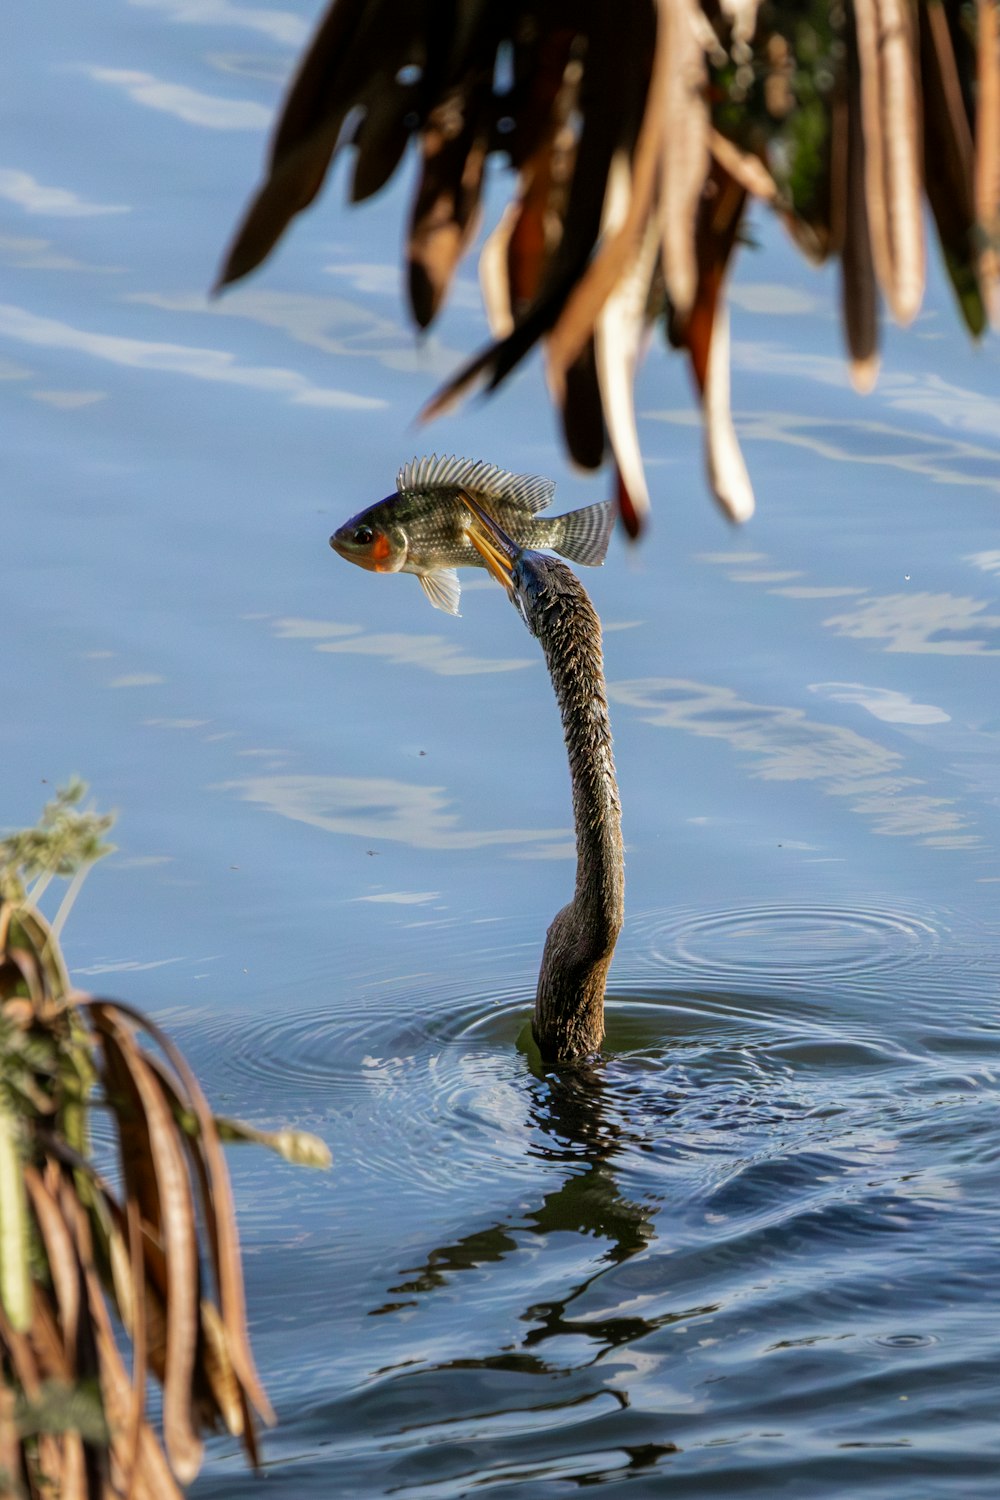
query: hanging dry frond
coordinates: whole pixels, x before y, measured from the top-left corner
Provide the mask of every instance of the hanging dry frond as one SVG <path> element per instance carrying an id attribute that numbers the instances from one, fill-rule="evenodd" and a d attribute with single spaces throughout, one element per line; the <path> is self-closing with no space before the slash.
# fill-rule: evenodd
<path id="1" fill-rule="evenodd" d="M 678 320 L 686 320 L 694 300 L 698 277 L 694 240 L 697 210 L 709 166 L 709 138 L 710 120 L 707 95 L 708 79 L 705 57 L 698 26 L 700 14 L 695 0 L 660 0 L 659 24 L 668 65 L 661 89 L 662 104 L 654 93 L 650 96 L 660 115 L 661 132 L 659 221 L 662 235 L 662 262 L 667 293 Z"/>
<path id="2" fill-rule="evenodd" d="M 595 336 L 598 375 L 604 413 L 617 469 L 620 513 L 627 532 L 635 536 L 643 525 L 650 506 L 634 409 L 634 383 L 652 313 L 650 294 L 657 268 L 660 246 L 656 223 L 650 217 L 626 274 L 618 280 L 597 316 Z M 630 171 L 623 157 L 619 157 L 609 178 L 606 208 L 606 234 L 617 234 L 626 220 L 630 193 Z"/>
<path id="3" fill-rule="evenodd" d="M 921 178 L 919 156 L 921 129 L 918 96 L 918 71 L 912 34 L 911 13 L 907 0 L 854 0 L 860 73 L 861 105 L 866 147 L 866 197 L 874 263 L 878 281 L 896 318 L 905 325 L 916 315 L 922 299 L 924 279 L 923 242 L 920 201 Z"/>
<path id="4" fill-rule="evenodd" d="M 414 206 L 408 249 L 410 302 L 417 325 L 426 328 L 437 314 L 459 260 L 476 229 L 486 154 L 485 141 L 476 137 L 474 128 L 450 118 L 460 107 L 458 100 L 435 109 L 422 138 L 424 165 Z"/>
<path id="5" fill-rule="evenodd" d="M 943 4 L 923 6 L 919 13 L 920 62 L 924 120 L 923 139 L 923 176 L 946 266 L 962 315 L 971 333 L 978 336 L 986 325 L 986 311 L 979 283 L 979 259 L 975 231 L 976 215 L 973 173 L 974 145 L 970 118 L 966 110 L 952 36 Z"/>
<path id="6" fill-rule="evenodd" d="M 996 0 L 977 0 L 978 55 L 976 120 L 975 127 L 976 154 L 974 191 L 978 231 L 982 241 L 979 270 L 991 322 L 1000 326 L 1000 12 Z"/>
<path id="7" fill-rule="evenodd" d="M 539 341 L 545 341 L 548 380 L 571 454 L 586 467 L 600 463 L 609 431 L 623 515 L 635 535 L 648 505 L 630 393 L 642 340 L 634 311 L 645 296 L 642 323 L 655 316 L 650 287 L 666 308 L 672 342 L 688 349 L 705 410 L 708 476 L 727 514 L 736 520 L 752 510 L 752 493 L 729 413 L 729 379 L 720 285 L 728 256 L 705 259 L 705 205 L 722 175 L 743 194 L 730 234 L 736 240 L 749 196 L 770 204 L 809 259 L 840 255 L 843 319 L 854 384 L 869 389 L 878 369 L 878 287 L 898 321 L 908 323 L 920 308 L 925 277 L 922 205 L 925 190 L 964 319 L 975 335 L 1000 304 L 1000 25 L 996 0 L 961 7 L 934 0 L 806 0 L 796 5 L 745 0 L 621 0 L 613 7 L 590 3 L 555 9 L 532 0 L 484 0 L 444 21 L 437 9 L 391 0 L 336 0 L 322 22 L 285 103 L 263 184 L 226 259 L 220 285 L 259 265 L 293 216 L 313 200 L 336 150 L 356 150 L 353 198 L 366 196 L 390 177 L 412 135 L 422 164 L 409 241 L 411 304 L 421 327 L 437 314 L 459 257 L 471 241 L 487 157 L 502 152 L 516 175 L 515 197 L 482 251 L 480 277 L 493 340 L 426 404 L 422 417 L 438 416 L 478 385 L 495 390 Z M 657 241 L 656 265 L 644 289 L 651 226 Z M 621 161 L 625 187 L 611 185 Z"/>

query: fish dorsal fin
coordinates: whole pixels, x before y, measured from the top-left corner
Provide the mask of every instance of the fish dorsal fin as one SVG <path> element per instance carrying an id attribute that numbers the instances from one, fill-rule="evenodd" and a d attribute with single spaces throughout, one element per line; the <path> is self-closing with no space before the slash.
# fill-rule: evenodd
<path id="1" fill-rule="evenodd" d="M 533 516 L 550 504 L 555 490 L 555 481 L 542 476 L 514 474 L 484 461 L 433 455 L 412 461 L 401 468 L 397 475 L 397 491 L 421 491 L 443 487 L 457 487 L 469 490 L 477 497 L 501 499 Z"/>
<path id="2" fill-rule="evenodd" d="M 458 606 L 462 589 L 455 569 L 438 569 L 433 571 L 417 575 L 427 597 L 434 607 L 455 616 L 459 614 Z"/>

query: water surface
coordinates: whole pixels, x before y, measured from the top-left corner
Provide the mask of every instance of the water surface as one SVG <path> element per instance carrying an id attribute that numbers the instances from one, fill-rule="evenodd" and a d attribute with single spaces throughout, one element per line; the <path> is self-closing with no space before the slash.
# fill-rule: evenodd
<path id="1" fill-rule="evenodd" d="M 407 185 L 348 215 L 339 179 L 263 274 L 217 303 L 205 299 L 222 247 L 259 166 L 267 124 L 316 8 L 109 0 L 23 14 L 11 50 L 0 179 L 5 595 L 4 823 L 31 822 L 50 787 L 78 770 L 119 814 L 119 853 L 90 878 L 67 935 L 79 981 L 148 1007 L 188 1049 L 217 1108 L 267 1126 L 293 1120 L 330 1141 L 336 1166 L 323 1178 L 248 1151 L 233 1156 L 256 1351 L 282 1423 L 265 1444 L 269 1495 L 550 1496 L 595 1483 L 634 1494 L 984 1496 L 996 1470 L 998 1159 L 1000 484 L 1000 363 L 995 342 L 969 347 L 935 263 L 925 311 L 906 335 L 889 329 L 879 387 L 861 400 L 845 379 L 831 275 L 802 265 L 765 217 L 733 287 L 733 400 L 760 512 L 743 531 L 729 530 L 707 498 L 686 371 L 655 348 L 640 379 L 640 422 L 657 512 L 648 541 L 585 578 L 602 615 L 628 846 L 628 919 L 612 972 L 607 1054 L 589 1074 L 545 1075 L 525 1042 L 541 939 L 573 882 L 568 786 L 556 712 L 536 646 L 494 586 L 470 577 L 459 621 L 431 611 L 414 579 L 365 575 L 329 553 L 329 531 L 392 485 L 397 465 L 428 446 L 556 476 L 565 506 L 597 498 L 607 481 L 574 475 L 563 459 L 535 364 L 502 394 L 422 432 L 411 421 L 436 381 L 484 336 L 473 269 L 463 270 L 438 332 L 419 344 L 406 324 L 397 265 Z M 232 1442 L 216 1440 L 195 1495 L 244 1496 L 249 1480 Z"/>

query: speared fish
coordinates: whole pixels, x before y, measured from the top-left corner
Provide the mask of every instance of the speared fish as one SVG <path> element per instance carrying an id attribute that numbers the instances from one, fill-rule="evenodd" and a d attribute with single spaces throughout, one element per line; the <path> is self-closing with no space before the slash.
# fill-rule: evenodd
<path id="1" fill-rule="evenodd" d="M 456 568 L 486 565 L 468 533 L 474 519 L 465 500 L 472 499 L 521 547 L 553 550 L 578 564 L 598 566 L 604 562 L 614 518 L 613 506 L 608 499 L 561 515 L 546 517 L 539 515 L 551 502 L 556 482 L 540 476 L 511 473 L 487 462 L 436 456 L 412 460 L 398 471 L 395 492 L 355 515 L 331 536 L 329 545 L 345 559 L 374 572 L 406 572 L 416 574 L 432 606 L 457 615 L 461 591 Z"/>

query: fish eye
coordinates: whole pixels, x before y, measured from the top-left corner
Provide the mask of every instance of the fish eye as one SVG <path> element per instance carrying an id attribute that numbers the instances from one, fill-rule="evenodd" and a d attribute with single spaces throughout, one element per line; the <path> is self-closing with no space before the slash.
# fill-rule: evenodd
<path id="1" fill-rule="evenodd" d="M 352 540 L 359 545 L 367 545 L 373 540 L 374 534 L 373 527 L 366 525 L 361 525 L 356 528 L 353 534 Z"/>

